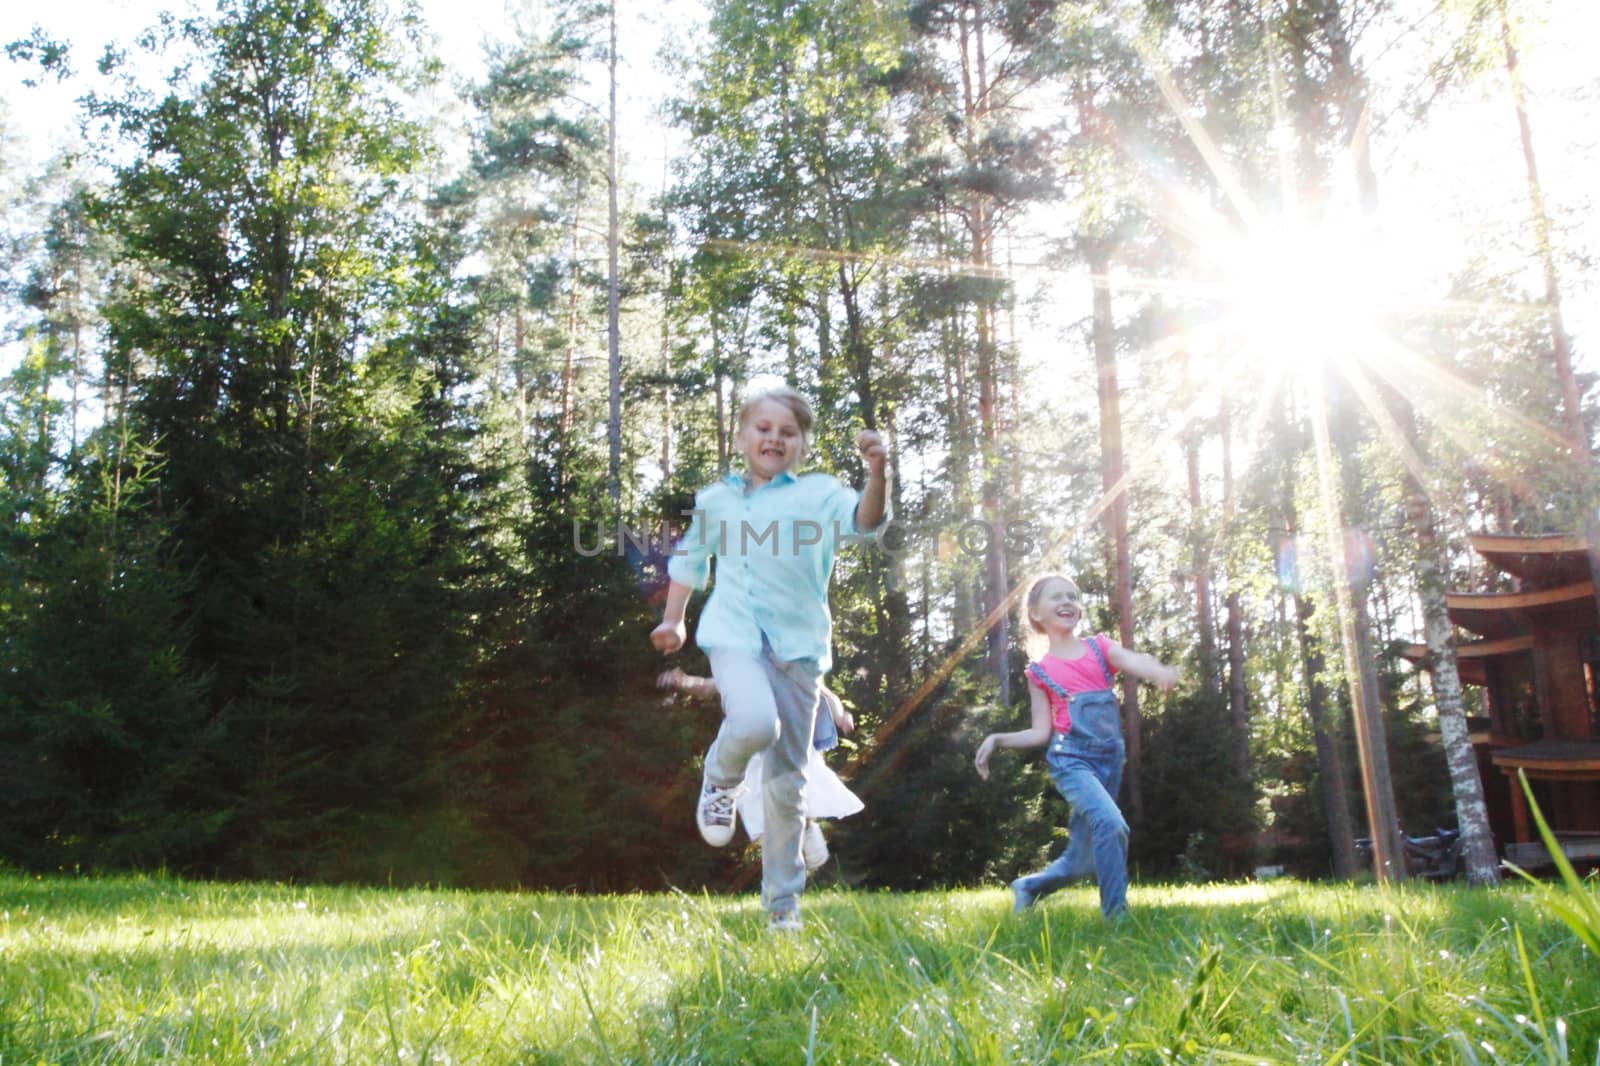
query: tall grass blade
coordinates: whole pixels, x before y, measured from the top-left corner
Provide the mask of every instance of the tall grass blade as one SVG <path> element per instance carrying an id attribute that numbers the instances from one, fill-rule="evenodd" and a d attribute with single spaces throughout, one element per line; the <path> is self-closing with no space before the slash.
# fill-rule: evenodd
<path id="1" fill-rule="evenodd" d="M 1541 889 L 1541 899 L 1600 959 L 1600 903 L 1585 887 L 1547 823 L 1535 799 L 1525 773 L 1519 768 L 1518 779 L 1536 823 L 1539 834 L 1558 870 L 1566 889 L 1564 893 L 1555 890 L 1526 871 L 1510 863 L 1506 864 L 1513 872 Z"/>

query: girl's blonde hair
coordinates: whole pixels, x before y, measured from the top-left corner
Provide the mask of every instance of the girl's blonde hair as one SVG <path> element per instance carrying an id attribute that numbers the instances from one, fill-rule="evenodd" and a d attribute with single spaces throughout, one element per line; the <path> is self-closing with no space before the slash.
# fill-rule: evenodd
<path id="1" fill-rule="evenodd" d="M 801 450 L 799 459 L 803 460 L 807 451 L 815 421 L 813 409 L 803 395 L 788 386 L 780 385 L 763 389 L 751 395 L 741 403 L 737 415 L 737 424 L 741 430 L 745 427 L 755 408 L 764 402 L 771 401 L 786 407 L 794 416 L 801 435 Z"/>
<path id="2" fill-rule="evenodd" d="M 1022 619 L 1027 627 L 1022 640 L 1023 646 L 1030 659 L 1037 659 L 1049 648 L 1045 629 L 1032 615 L 1039 604 L 1045 587 L 1052 581 L 1063 581 L 1081 596 L 1081 591 L 1075 581 L 1063 574 L 1052 572 L 1037 576 L 1029 586 L 1022 602 Z"/>

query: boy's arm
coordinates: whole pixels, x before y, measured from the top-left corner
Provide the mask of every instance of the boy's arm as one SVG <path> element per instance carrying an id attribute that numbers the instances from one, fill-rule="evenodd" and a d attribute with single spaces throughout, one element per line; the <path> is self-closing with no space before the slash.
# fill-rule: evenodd
<path id="1" fill-rule="evenodd" d="M 671 654 L 681 649 L 686 639 L 684 619 L 685 610 L 692 591 L 691 587 L 673 579 L 669 583 L 662 622 L 651 633 L 651 642 L 656 649 L 664 654 Z"/>
<path id="2" fill-rule="evenodd" d="M 651 632 L 651 642 L 656 649 L 664 654 L 672 654 L 682 647 L 686 639 L 684 616 L 688 601 L 694 590 L 706 587 L 709 578 L 711 547 L 704 528 L 705 508 L 701 495 L 697 494 L 695 508 L 689 512 L 691 521 L 687 530 L 670 555 L 667 566 L 669 581 L 662 622 Z"/>
<path id="3" fill-rule="evenodd" d="M 1115 641 L 1107 640 L 1107 660 L 1113 667 L 1154 685 L 1163 691 L 1170 690 L 1182 676 L 1176 668 L 1162 663 L 1150 655 L 1125 648 Z"/>
<path id="4" fill-rule="evenodd" d="M 877 431 L 865 430 L 858 434 L 855 442 L 868 468 L 867 480 L 861 491 L 854 517 L 856 530 L 863 532 L 876 529 L 885 517 L 887 505 L 886 460 L 888 451 Z"/>
<path id="5" fill-rule="evenodd" d="M 990 734 L 981 744 L 975 757 L 975 765 L 980 776 L 986 780 L 989 776 L 988 763 L 994 751 L 1000 748 L 1022 749 L 1038 747 L 1049 742 L 1053 729 L 1052 715 L 1048 698 L 1037 686 L 1029 684 L 1031 724 L 1028 729 L 1013 732 Z"/>

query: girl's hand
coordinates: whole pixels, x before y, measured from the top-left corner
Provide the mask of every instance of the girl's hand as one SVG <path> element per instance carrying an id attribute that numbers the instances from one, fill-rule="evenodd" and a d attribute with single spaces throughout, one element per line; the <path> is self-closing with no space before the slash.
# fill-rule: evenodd
<path id="1" fill-rule="evenodd" d="M 844 706 L 838 696 L 825 686 L 822 690 L 822 699 L 838 733 L 846 736 L 853 732 L 855 725 L 854 718 Z"/>
<path id="2" fill-rule="evenodd" d="M 990 773 L 988 763 L 997 746 L 995 735 L 991 734 L 980 744 L 975 757 L 975 766 L 980 777 L 985 780 L 989 779 Z"/>
<path id="3" fill-rule="evenodd" d="M 664 620 L 651 632 L 650 638 L 654 648 L 663 654 L 672 654 L 681 649 L 686 639 L 685 623 L 681 620 L 671 622 Z"/>
<path id="4" fill-rule="evenodd" d="M 848 736 L 855 730 L 855 722 L 852 714 L 840 704 L 838 708 L 838 713 L 834 719 L 836 729 L 841 735 Z"/>
<path id="5" fill-rule="evenodd" d="M 887 451 L 880 434 L 872 430 L 864 430 L 856 436 L 855 443 L 867 466 L 870 475 L 880 477 L 884 475 Z"/>
<path id="6" fill-rule="evenodd" d="M 711 698 L 717 695 L 717 689 L 714 681 L 708 678 L 685 673 L 681 668 L 675 667 L 659 674 L 656 683 L 658 688 L 669 688 L 680 691 L 693 698 Z"/>
<path id="7" fill-rule="evenodd" d="M 1170 691 L 1177 684 L 1181 677 L 1179 671 L 1174 667 L 1162 665 L 1149 680 L 1162 692 Z"/>

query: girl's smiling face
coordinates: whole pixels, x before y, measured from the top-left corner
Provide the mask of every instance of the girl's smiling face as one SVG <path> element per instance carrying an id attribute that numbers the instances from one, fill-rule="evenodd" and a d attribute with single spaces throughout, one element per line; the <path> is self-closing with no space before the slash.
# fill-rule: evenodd
<path id="1" fill-rule="evenodd" d="M 795 414 L 788 406 L 776 400 L 768 399 L 756 404 L 741 425 L 735 442 L 745 457 L 753 482 L 763 484 L 793 467 L 804 453 L 805 439 Z"/>
<path id="2" fill-rule="evenodd" d="M 1082 617 L 1081 596 L 1076 586 L 1065 579 L 1055 578 L 1048 580 L 1038 592 L 1036 604 L 1030 608 L 1029 615 L 1036 628 L 1048 634 L 1070 635 Z"/>

